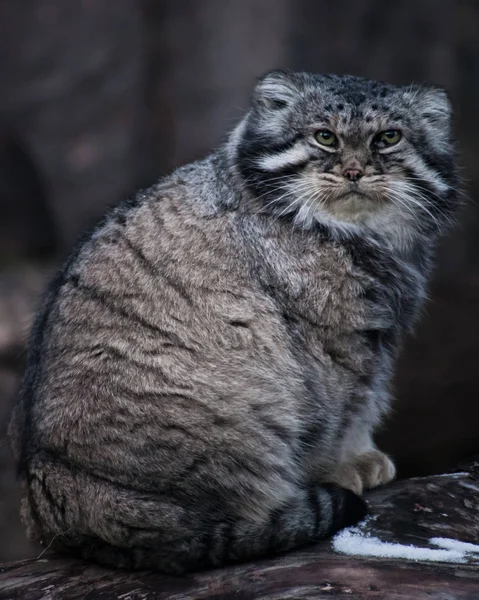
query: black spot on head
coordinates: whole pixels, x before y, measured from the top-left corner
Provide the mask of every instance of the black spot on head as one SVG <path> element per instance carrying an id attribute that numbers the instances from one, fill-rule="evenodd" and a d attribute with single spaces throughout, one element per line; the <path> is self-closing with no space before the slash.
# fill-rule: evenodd
<path id="1" fill-rule="evenodd" d="M 119 238 L 115 233 L 113 233 L 108 236 L 105 237 L 105 241 L 113 245 L 115 245 L 119 244 L 120 239 Z"/>
<path id="2" fill-rule="evenodd" d="M 368 123 L 372 122 L 373 118 L 369 115 L 368 114 L 365 118 L 365 121 Z"/>
<path id="3" fill-rule="evenodd" d="M 214 414 L 213 417 L 213 421 L 214 425 L 218 426 L 231 425 L 232 421 L 228 416 L 224 416 L 219 414 Z"/>
<path id="4" fill-rule="evenodd" d="M 336 109 L 339 111 L 342 111 L 344 109 L 344 105 L 341 103 L 340 103 L 336 105 Z"/>
<path id="5" fill-rule="evenodd" d="M 126 223 L 126 217 L 124 213 L 118 213 L 117 216 L 117 221 L 120 225 L 124 226 Z"/>
<path id="6" fill-rule="evenodd" d="M 371 106 L 372 110 L 377 111 L 379 107 L 378 106 L 377 104 L 372 104 Z"/>
<path id="7" fill-rule="evenodd" d="M 380 92 L 380 96 L 381 98 L 385 98 L 389 93 L 387 89 L 385 88 L 383 88 Z"/>
<path id="8" fill-rule="evenodd" d="M 230 325 L 234 327 L 240 328 L 244 328 L 248 329 L 249 327 L 247 323 L 237 320 L 232 320 L 231 322 L 230 320 Z"/>
<path id="9" fill-rule="evenodd" d="M 75 273 L 70 276 L 68 281 L 72 284 L 73 287 L 78 287 L 80 278 L 78 274 Z"/>

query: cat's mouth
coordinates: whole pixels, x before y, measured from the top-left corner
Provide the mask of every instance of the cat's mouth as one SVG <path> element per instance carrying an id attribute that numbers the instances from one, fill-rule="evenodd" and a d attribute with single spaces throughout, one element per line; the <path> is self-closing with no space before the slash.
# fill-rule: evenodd
<path id="1" fill-rule="evenodd" d="M 387 201 L 387 193 L 384 186 L 385 182 L 383 177 L 373 176 L 366 176 L 357 181 L 347 181 L 341 177 L 333 176 L 328 174 L 328 176 L 322 176 L 319 180 L 315 178 L 311 181 L 313 193 L 321 203 L 329 207 L 336 204 L 364 202 L 371 209 L 373 204 L 376 208 Z"/>
<path id="2" fill-rule="evenodd" d="M 384 201 L 385 199 L 384 195 L 379 192 L 379 190 L 369 189 L 354 182 L 345 189 L 341 186 L 337 191 L 333 191 L 329 199 L 329 203 L 349 201 L 368 201 L 377 205 L 379 203 Z"/>
<path id="3" fill-rule="evenodd" d="M 323 207 L 334 217 L 347 222 L 363 222 L 373 214 L 380 210 L 387 198 L 377 190 L 370 190 L 366 189 L 362 186 L 356 184 L 349 186 L 340 186 L 336 189 L 329 189 L 329 194 L 324 198 Z"/>
<path id="4" fill-rule="evenodd" d="M 373 215 L 381 211 L 389 204 L 388 189 L 384 177 L 364 177 L 358 181 L 346 181 L 344 178 L 329 174 L 318 177 L 317 173 L 308 173 L 305 179 L 295 186 L 300 190 L 294 205 L 302 207 L 301 215 L 308 214 L 308 211 L 325 211 L 335 218 L 348 222 L 363 222 L 367 220 Z"/>
<path id="5" fill-rule="evenodd" d="M 372 200 L 374 200 L 374 199 L 371 195 L 360 189 L 356 187 L 356 188 L 349 189 L 345 191 L 340 193 L 336 196 L 336 200 L 339 200 L 353 197 L 358 198 L 364 198 Z"/>

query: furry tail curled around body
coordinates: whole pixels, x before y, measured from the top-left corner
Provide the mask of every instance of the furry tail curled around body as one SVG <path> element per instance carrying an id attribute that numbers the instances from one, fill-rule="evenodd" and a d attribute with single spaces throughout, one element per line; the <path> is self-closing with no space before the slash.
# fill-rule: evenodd
<path id="1" fill-rule="evenodd" d="M 177 574 L 275 555 L 329 537 L 342 528 L 354 524 L 366 516 L 366 505 L 363 499 L 352 492 L 331 484 L 318 485 L 306 490 L 299 490 L 297 495 L 283 506 L 272 511 L 262 523 L 229 516 L 225 513 L 196 509 L 194 503 L 176 503 L 166 495 L 138 492 L 56 463 L 30 464 L 28 476 L 28 492 L 24 499 L 22 512 L 30 537 L 42 540 L 44 545 L 58 551 L 66 551 L 111 567 L 134 569 L 151 569 Z"/>

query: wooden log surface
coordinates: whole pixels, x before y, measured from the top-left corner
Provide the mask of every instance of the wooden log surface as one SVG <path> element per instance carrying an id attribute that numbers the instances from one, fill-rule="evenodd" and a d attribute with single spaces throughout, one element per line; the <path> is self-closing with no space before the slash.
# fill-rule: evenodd
<path id="1" fill-rule="evenodd" d="M 108 570 L 89 563 L 45 553 L 41 558 L 0 565 L 0 599 L 54 600 L 59 599 L 178 600 L 211 598 L 217 600 L 235 599 L 240 600 L 320 599 L 335 598 L 351 600 L 479 600 L 479 554 L 467 554 L 462 562 L 431 562 L 369 556 L 362 557 L 339 554 L 333 549 L 331 541 L 326 541 L 276 558 L 180 577 L 165 576 L 157 573 Z M 479 462 L 471 461 L 454 473 L 400 481 L 368 493 L 371 516 L 359 529 L 382 541 L 432 549 L 430 539 L 439 537 L 475 544 L 479 539 Z"/>

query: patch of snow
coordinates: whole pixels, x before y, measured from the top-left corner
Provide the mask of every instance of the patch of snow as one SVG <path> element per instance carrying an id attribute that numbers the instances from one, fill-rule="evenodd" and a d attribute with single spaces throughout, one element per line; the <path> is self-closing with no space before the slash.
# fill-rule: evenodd
<path id="1" fill-rule="evenodd" d="M 396 558 L 417 561 L 449 562 L 460 563 L 466 562 L 466 557 L 464 552 L 456 550 L 446 549 L 438 550 L 382 541 L 376 537 L 368 537 L 361 533 L 345 530 L 334 537 L 332 542 L 334 550 L 340 553 L 356 556 L 365 556 L 381 558 Z"/>
<path id="2" fill-rule="evenodd" d="M 479 545 L 459 541 L 454 539 L 437 537 L 429 539 L 429 543 L 440 547 L 446 549 L 461 551 L 467 553 L 479 554 Z"/>
<path id="3" fill-rule="evenodd" d="M 472 544 L 446 538 L 430 538 L 429 543 L 440 548 L 429 548 L 382 541 L 377 537 L 372 536 L 363 529 L 367 522 L 363 522 L 360 526 L 347 528 L 338 533 L 332 540 L 332 546 L 335 551 L 346 555 L 402 559 L 416 561 L 462 563 L 467 563 L 471 553 L 475 554 L 474 559 L 479 558 L 479 545 Z"/>

